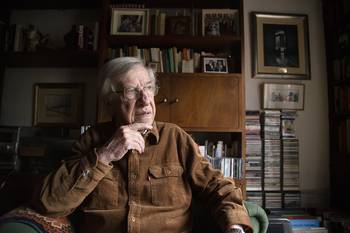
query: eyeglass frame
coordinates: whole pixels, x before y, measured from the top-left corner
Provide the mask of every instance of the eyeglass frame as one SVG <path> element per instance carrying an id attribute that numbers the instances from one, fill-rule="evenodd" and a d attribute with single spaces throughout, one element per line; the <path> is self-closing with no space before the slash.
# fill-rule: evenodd
<path id="1" fill-rule="evenodd" d="M 149 95 L 145 89 L 147 87 L 154 89 L 152 95 L 154 98 L 158 93 L 159 89 L 159 85 L 155 84 L 148 84 L 141 88 L 133 87 L 127 87 L 129 88 L 123 87 L 116 90 L 113 84 L 111 87 L 112 93 L 115 93 L 121 95 L 122 93 L 123 98 L 127 100 L 138 100 L 141 96 L 141 90 L 147 95 Z M 126 93 L 127 89 L 129 91 L 134 91 L 135 95 L 135 98 L 128 98 L 126 97 Z M 149 87 L 150 86 L 152 87 Z"/>

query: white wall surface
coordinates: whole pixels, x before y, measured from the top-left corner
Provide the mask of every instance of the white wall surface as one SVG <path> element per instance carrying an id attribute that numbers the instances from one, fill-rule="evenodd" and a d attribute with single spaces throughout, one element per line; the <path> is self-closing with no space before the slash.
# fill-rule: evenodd
<path id="1" fill-rule="evenodd" d="M 6 70 L 3 86 L 4 86 L 2 97 L 0 121 L 0 125 L 8 125 L 31 126 L 33 117 L 33 87 L 35 83 L 85 83 L 84 108 L 84 122 L 91 125 L 95 120 L 96 98 L 96 87 L 95 82 L 97 75 L 97 69 L 69 69 L 47 68 L 12 68 Z"/>
<path id="2" fill-rule="evenodd" d="M 246 103 L 246 110 L 257 110 L 261 108 L 261 93 L 260 88 L 262 83 L 267 82 L 296 83 L 301 83 L 305 84 L 305 107 L 303 111 L 299 111 L 296 123 L 296 132 L 300 144 L 299 157 L 302 197 L 303 205 L 308 207 L 328 205 L 329 179 L 329 137 L 327 84 L 326 67 L 325 47 L 321 0 L 296 0 L 292 1 L 288 0 L 244 0 L 245 54 Z M 252 79 L 251 62 L 251 43 L 250 30 L 251 26 L 250 13 L 254 11 L 259 12 L 294 13 L 307 14 L 309 22 L 310 50 L 311 76 L 311 80 L 302 80 L 258 79 Z"/>

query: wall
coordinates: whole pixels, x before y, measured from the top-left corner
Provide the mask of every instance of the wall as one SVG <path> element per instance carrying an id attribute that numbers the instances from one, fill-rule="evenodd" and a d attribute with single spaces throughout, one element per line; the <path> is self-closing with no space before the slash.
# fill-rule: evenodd
<path id="1" fill-rule="evenodd" d="M 304 206 L 326 206 L 328 202 L 329 178 L 329 169 L 328 108 L 327 83 L 324 33 L 323 28 L 322 10 L 320 0 L 297 0 L 293 1 L 285 0 L 244 0 L 245 54 L 246 101 L 246 109 L 251 110 L 260 109 L 260 88 L 262 83 L 267 82 L 301 83 L 305 84 L 305 109 L 298 112 L 298 116 L 296 122 L 296 128 L 297 136 L 300 141 L 300 162 L 301 190 L 303 191 L 302 200 Z M 264 12 L 293 13 L 307 14 L 309 22 L 310 50 L 311 74 L 311 80 L 300 81 L 296 80 L 256 79 L 252 79 L 251 62 L 250 11 Z"/>
<path id="2" fill-rule="evenodd" d="M 33 87 L 35 83 L 54 82 L 81 83 L 85 83 L 85 104 L 84 109 L 85 123 L 90 124 L 95 121 L 96 97 L 96 86 L 97 68 L 77 68 L 73 69 L 69 68 L 7 68 L 5 72 L 4 78 L 0 120 L 0 124 L 7 125 L 32 126 L 33 104 Z M 69 32 L 73 24 L 83 24 L 91 27 L 97 19 L 97 12 L 92 10 L 17 10 L 12 12 L 10 20 L 11 24 L 18 24 L 26 26 L 32 23 L 42 34 L 49 34 L 50 38 L 50 43 L 57 49 L 62 49 L 65 44 L 63 35 Z"/>

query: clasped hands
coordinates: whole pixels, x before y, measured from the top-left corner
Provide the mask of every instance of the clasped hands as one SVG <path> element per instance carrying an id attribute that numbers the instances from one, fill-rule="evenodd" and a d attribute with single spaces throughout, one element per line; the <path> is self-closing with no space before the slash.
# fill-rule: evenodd
<path id="1" fill-rule="evenodd" d="M 145 149 L 145 141 L 142 136 L 142 132 L 152 129 L 152 125 L 144 123 L 135 123 L 126 125 L 119 127 L 109 141 L 105 145 L 101 147 L 96 150 L 98 159 L 101 163 L 109 164 L 113 161 L 117 161 L 123 158 L 126 153 L 130 150 L 135 150 L 139 152 L 139 153 L 143 153 Z"/>

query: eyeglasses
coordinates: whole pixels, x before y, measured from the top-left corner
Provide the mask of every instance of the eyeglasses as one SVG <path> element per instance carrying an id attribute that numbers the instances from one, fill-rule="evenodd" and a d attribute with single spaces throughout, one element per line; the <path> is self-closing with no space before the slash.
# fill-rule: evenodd
<path id="1" fill-rule="evenodd" d="M 115 93 L 119 94 L 123 94 L 123 97 L 128 100 L 136 100 L 140 98 L 141 96 L 141 91 L 147 95 L 148 96 L 155 96 L 158 94 L 159 86 L 153 84 L 149 84 L 145 86 L 142 89 L 130 87 L 117 90 L 116 91 L 112 85 L 112 91 Z"/>

